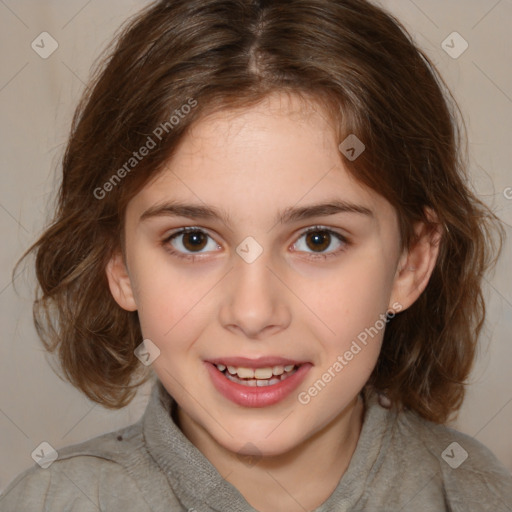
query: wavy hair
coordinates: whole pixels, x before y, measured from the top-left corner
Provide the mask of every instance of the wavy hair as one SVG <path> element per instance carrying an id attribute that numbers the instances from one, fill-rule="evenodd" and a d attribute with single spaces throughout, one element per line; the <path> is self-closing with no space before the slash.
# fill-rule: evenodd
<path id="1" fill-rule="evenodd" d="M 41 236 L 23 256 L 34 253 L 38 290 L 34 304 L 34 324 L 47 351 L 56 353 L 66 378 L 92 400 L 112 409 L 122 407 L 132 399 L 138 386 L 149 377 L 133 352 L 142 339 L 137 313 L 121 309 L 110 294 L 105 268 L 113 252 L 123 247 L 124 213 L 128 201 L 160 172 L 192 125 L 209 113 L 225 109 L 248 108 L 277 90 L 320 103 L 331 118 L 340 141 L 354 133 L 367 147 L 356 161 L 343 160 L 345 167 L 358 180 L 385 197 L 397 211 L 403 249 L 414 243 L 413 225 L 419 221 L 432 225 L 425 209 L 434 211 L 443 231 L 438 259 L 428 286 L 413 305 L 393 318 L 386 327 L 381 353 L 368 385 L 384 392 L 397 407 L 411 409 L 430 421 L 444 422 L 460 408 L 486 311 L 481 287 L 484 273 L 496 262 L 505 232 L 493 212 L 473 194 L 468 184 L 464 122 L 456 102 L 435 67 L 400 22 L 384 10 L 364 0 L 173 0 L 153 3 L 127 22 L 96 66 L 90 84 L 76 110 L 62 164 L 62 177 L 55 216 Z M 144 158 L 131 160 L 147 142 L 149 136 L 155 145 Z"/>

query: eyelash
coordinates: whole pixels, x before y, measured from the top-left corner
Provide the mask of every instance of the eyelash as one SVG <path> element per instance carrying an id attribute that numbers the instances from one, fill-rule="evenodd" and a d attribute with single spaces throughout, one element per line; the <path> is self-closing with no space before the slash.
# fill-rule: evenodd
<path id="1" fill-rule="evenodd" d="M 306 235 L 311 232 L 318 232 L 327 233 L 334 236 L 338 241 L 342 243 L 342 247 L 338 248 L 337 250 L 325 253 L 307 253 L 310 260 L 326 260 L 329 258 L 334 257 L 345 250 L 350 245 L 350 241 L 344 236 L 337 232 L 323 226 L 313 226 L 303 231 L 298 238 L 297 241 Z M 187 227 L 175 232 L 165 238 L 162 243 L 167 252 L 176 257 L 193 262 L 198 259 L 202 259 L 202 253 L 183 253 L 173 248 L 170 243 L 173 239 L 187 233 L 194 232 L 202 233 L 213 240 L 213 239 L 207 232 L 200 228 L 194 227 Z"/>

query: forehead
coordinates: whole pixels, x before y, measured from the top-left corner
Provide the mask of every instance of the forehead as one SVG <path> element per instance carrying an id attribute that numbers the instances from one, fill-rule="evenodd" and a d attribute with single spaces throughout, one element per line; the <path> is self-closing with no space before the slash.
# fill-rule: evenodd
<path id="1" fill-rule="evenodd" d="M 234 212 L 241 217 L 254 215 L 256 207 L 260 217 L 292 205 L 317 203 L 333 198 L 360 205 L 385 215 L 393 215 L 392 207 L 383 197 L 355 179 L 345 167 L 343 158 L 338 148 L 339 144 L 331 119 L 319 104 L 291 95 L 273 94 L 255 106 L 244 109 L 218 111 L 199 120 L 185 136 L 164 170 L 145 186 L 132 202 L 140 209 L 173 198 L 181 201 L 216 205 Z"/>
<path id="2" fill-rule="evenodd" d="M 240 170 L 250 167 L 248 160 L 252 159 L 254 167 L 262 168 L 262 164 L 269 166 L 288 161 L 293 158 L 306 157 L 305 164 L 318 160 L 321 152 L 323 156 L 319 164 L 325 163 L 326 157 L 333 163 L 340 159 L 337 151 L 332 154 L 333 145 L 337 146 L 336 136 L 332 122 L 322 106 L 314 100 L 291 94 L 275 92 L 265 97 L 257 104 L 251 107 L 221 110 L 205 116 L 193 126 L 188 136 L 183 139 L 174 163 L 185 157 L 200 159 L 205 158 L 211 161 L 224 159 L 228 155 L 231 163 L 241 160 L 245 163 L 240 166 Z"/>

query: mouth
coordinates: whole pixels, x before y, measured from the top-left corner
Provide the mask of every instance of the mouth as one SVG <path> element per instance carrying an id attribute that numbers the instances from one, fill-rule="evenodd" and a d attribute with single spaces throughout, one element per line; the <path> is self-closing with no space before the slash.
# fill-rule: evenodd
<path id="1" fill-rule="evenodd" d="M 217 369 L 228 379 L 233 382 L 250 387 L 262 387 L 275 385 L 283 381 L 295 373 L 300 365 L 289 364 L 284 366 L 280 365 L 257 368 L 227 366 L 223 364 L 216 364 Z"/>
<path id="2" fill-rule="evenodd" d="M 250 407 L 262 407 L 274 404 L 284 399 L 301 383 L 312 364 L 307 362 L 301 362 L 280 358 L 262 358 L 258 359 L 236 358 L 226 358 L 221 360 L 205 361 L 212 381 L 216 389 L 227 398 L 239 405 Z"/>

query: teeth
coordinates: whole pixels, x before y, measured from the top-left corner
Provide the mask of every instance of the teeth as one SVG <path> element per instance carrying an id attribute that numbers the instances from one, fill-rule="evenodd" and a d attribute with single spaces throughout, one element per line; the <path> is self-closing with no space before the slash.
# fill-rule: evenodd
<path id="1" fill-rule="evenodd" d="M 269 367 L 254 369 L 243 367 L 237 367 L 227 366 L 220 364 L 216 364 L 217 368 L 231 381 L 250 387 L 262 387 L 274 385 L 291 376 L 296 370 L 295 365 Z M 223 371 L 227 368 L 227 372 Z"/>
<path id="2" fill-rule="evenodd" d="M 274 366 L 272 370 L 273 375 L 279 376 L 279 375 L 283 374 L 284 370 L 284 367 L 282 366 Z"/>
<path id="3" fill-rule="evenodd" d="M 254 370 L 251 368 L 236 368 L 233 366 L 228 366 L 227 370 L 224 374 L 230 381 L 250 387 L 259 387 L 272 386 L 286 379 L 295 373 L 296 369 L 294 365 L 290 365 L 283 368 L 282 366 L 276 366 L 273 368 L 258 368 Z M 222 372 L 221 368 L 227 369 L 224 365 L 219 364 L 215 366 Z M 252 376 L 257 378 L 243 377 L 239 374 L 246 375 L 252 374 Z M 276 375 L 273 373 L 276 368 L 280 374 Z M 265 377 L 258 377 L 261 375 L 265 375 Z"/>
<path id="4" fill-rule="evenodd" d="M 292 373 L 285 373 L 279 377 L 273 377 L 270 379 L 241 379 L 236 376 L 229 373 L 225 373 L 226 378 L 227 378 L 233 382 L 247 386 L 252 387 L 261 387 L 270 386 L 278 383 L 288 378 Z"/>
<path id="5" fill-rule="evenodd" d="M 273 372 L 272 368 L 259 368 L 254 371 L 254 377 L 256 377 L 256 379 L 268 379 L 272 377 Z M 240 377 L 240 372 L 239 375 Z"/>
<path id="6" fill-rule="evenodd" d="M 241 378 L 251 379 L 255 377 L 256 375 L 256 378 L 263 378 L 260 376 L 255 374 L 258 370 L 256 372 L 252 369 L 251 368 L 239 367 L 237 370 L 238 377 Z"/>
<path id="7" fill-rule="evenodd" d="M 267 380 L 273 377 L 278 377 L 286 373 L 292 372 L 296 367 L 293 365 L 267 367 L 255 369 L 244 367 L 238 367 L 228 366 L 221 364 L 216 364 L 217 368 L 222 372 L 227 369 L 228 373 L 241 379 L 246 379 Z"/>

